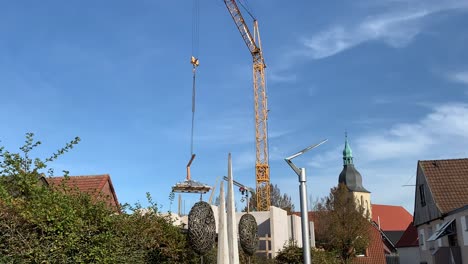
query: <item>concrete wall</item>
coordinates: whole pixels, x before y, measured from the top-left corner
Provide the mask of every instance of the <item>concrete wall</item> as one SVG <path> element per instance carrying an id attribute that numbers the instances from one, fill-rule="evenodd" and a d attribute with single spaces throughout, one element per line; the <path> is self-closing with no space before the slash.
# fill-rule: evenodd
<path id="1" fill-rule="evenodd" d="M 309 222 L 309 228 L 310 242 L 310 246 L 314 248 L 316 247 L 315 240 L 315 229 L 314 222 Z"/>
<path id="2" fill-rule="evenodd" d="M 297 245 L 300 247 L 302 247 L 302 234 L 301 229 L 302 231 L 301 222 L 301 217 L 300 217 L 296 215 L 289 215 L 288 218 L 288 233 L 289 239 L 296 241 Z"/>
<path id="3" fill-rule="evenodd" d="M 301 248 L 302 246 L 302 237 L 301 218 L 296 215 L 290 215 L 288 216 L 286 211 L 276 207 L 272 206 L 270 212 L 250 212 L 256 219 L 258 227 L 258 234 L 259 238 L 267 235 L 272 238 L 268 249 L 272 251 L 272 256 L 274 257 L 278 251 L 282 249 L 285 244 L 289 242 L 290 239 L 294 239 Z M 315 246 L 315 239 L 313 222 L 310 222 L 310 230 L 311 246 Z M 173 215 L 176 224 L 182 223 L 187 224 L 187 216 L 183 217 L 178 217 L 175 213 Z M 212 205 L 212 209 L 215 217 L 216 229 L 218 231 L 218 207 Z M 237 224 L 239 223 L 240 219 L 245 212 L 237 212 L 236 215 Z M 265 250 L 265 241 L 260 241 L 259 250 Z"/>
<path id="4" fill-rule="evenodd" d="M 259 238 L 261 237 L 265 237 L 267 234 L 270 238 L 271 236 L 270 223 L 270 213 L 268 212 L 251 212 L 251 214 L 255 217 L 258 227 L 258 234 Z M 265 243 L 264 241 L 260 241 L 259 246 L 259 250 L 265 250 Z M 244 213 L 237 213 L 237 216 L 238 222 Z M 269 248 L 271 248 L 271 244 L 270 243 Z"/>
<path id="5" fill-rule="evenodd" d="M 288 217 L 286 211 L 276 207 L 272 206 L 270 208 L 270 226 L 272 237 L 272 249 L 273 253 L 272 256 L 274 257 L 276 256 L 276 252 L 280 251 L 289 240 L 288 223 Z"/>
<path id="6" fill-rule="evenodd" d="M 400 259 L 400 264 L 416 264 L 420 263 L 420 259 L 419 248 L 417 247 L 402 247 L 404 248 L 399 248 L 397 249 Z"/>

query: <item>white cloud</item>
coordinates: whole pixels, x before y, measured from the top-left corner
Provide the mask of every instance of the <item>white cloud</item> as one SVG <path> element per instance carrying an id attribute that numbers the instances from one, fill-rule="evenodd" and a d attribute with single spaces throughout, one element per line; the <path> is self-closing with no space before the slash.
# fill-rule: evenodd
<path id="1" fill-rule="evenodd" d="M 419 20 L 431 13 L 424 11 L 417 11 L 410 13 L 403 13 L 380 16 L 380 17 L 369 18 L 355 26 L 349 27 L 339 26 L 335 26 L 312 37 L 303 41 L 308 53 L 312 58 L 317 59 L 328 57 L 367 41 L 376 40 L 381 40 L 393 47 L 403 47 L 410 43 L 415 36 L 420 32 L 421 28 Z"/>
<path id="2" fill-rule="evenodd" d="M 407 123 L 397 124 L 387 131 L 374 132 L 358 139 L 357 142 L 357 149 L 362 157 L 367 161 L 376 160 L 386 160 L 394 158 L 403 158 L 412 157 L 420 159 L 435 149 L 447 150 L 445 146 L 450 145 L 454 148 L 460 147 L 460 145 L 451 145 L 452 142 L 457 140 L 468 141 L 468 105 L 464 104 L 446 104 L 434 107 L 432 112 L 428 114 L 422 119 L 413 123 Z M 442 155 L 445 153 L 439 153 L 436 155 Z"/>
<path id="3" fill-rule="evenodd" d="M 452 158 L 456 155 L 468 155 L 468 104 L 450 103 L 431 107 L 432 111 L 422 118 L 413 122 L 407 123 L 398 123 L 393 125 L 389 128 L 369 132 L 356 138 L 351 137 L 350 141 L 353 152 L 357 157 L 361 163 L 370 164 L 376 162 L 393 160 L 397 162 L 399 160 L 435 158 L 441 157 Z M 344 143 L 333 147 L 329 150 L 313 156 L 309 160 L 308 165 L 319 169 L 323 169 L 333 167 L 340 163 Z"/>
<path id="4" fill-rule="evenodd" d="M 403 47 L 409 44 L 422 30 L 424 26 L 423 19 L 438 12 L 454 9 L 464 8 L 468 8 L 468 3 L 460 1 L 432 2 L 428 2 L 422 5 L 422 2 L 415 1 L 413 8 L 384 14 L 366 18 L 362 21 L 350 26 L 336 25 L 318 33 L 311 37 L 302 39 L 303 44 L 305 48 L 304 54 L 315 59 L 319 59 L 331 56 L 365 42 L 372 41 L 382 41 L 391 46 L 397 48 Z"/>
<path id="5" fill-rule="evenodd" d="M 331 167 L 331 163 L 335 164 L 337 167 L 340 163 L 339 161 L 341 158 L 341 154 L 343 150 L 344 144 L 342 145 L 334 147 L 332 150 L 327 151 L 322 154 L 318 154 L 312 157 L 307 164 L 312 167 L 317 168 L 322 168 L 322 169 L 326 168 Z"/>
<path id="6" fill-rule="evenodd" d="M 233 169 L 236 171 L 241 171 L 247 169 L 251 169 L 253 170 L 255 166 L 255 162 L 256 158 L 255 156 L 255 152 L 253 149 L 249 151 L 243 151 L 235 153 L 232 154 L 232 159 Z"/>
<path id="7" fill-rule="evenodd" d="M 283 82 L 284 83 L 288 83 L 297 81 L 297 75 L 292 73 L 283 72 L 277 71 L 270 71 L 270 72 L 267 76 L 270 81 L 277 83 Z"/>
<path id="8" fill-rule="evenodd" d="M 452 81 L 459 83 L 460 83 L 468 85 L 468 71 L 459 71 L 461 72 L 452 73 L 448 75 L 448 78 Z"/>
<path id="9" fill-rule="evenodd" d="M 351 134 L 350 143 L 354 153 L 356 167 L 362 174 L 364 186 L 372 193 L 372 203 L 384 204 L 403 205 L 409 212 L 413 213 L 414 193 L 414 187 L 402 187 L 406 184 L 414 184 L 414 176 L 416 172 L 416 164 L 418 160 L 468 157 L 468 104 L 447 103 L 442 105 L 432 106 L 430 112 L 415 122 L 397 123 L 387 129 L 375 130 L 355 138 Z M 342 141 L 338 146 L 331 146 L 329 151 L 313 155 L 307 165 L 314 168 L 316 196 L 322 197 L 328 193 L 329 188 L 336 184 L 342 163 L 341 157 L 344 144 Z"/>
<path id="10" fill-rule="evenodd" d="M 203 143 L 226 144 L 236 144 L 253 143 L 255 140 L 254 112 L 239 111 L 235 112 L 231 111 L 227 112 L 220 112 L 216 114 L 211 114 L 209 117 L 198 120 L 195 129 L 195 139 Z M 279 138 L 294 131 L 292 130 L 271 130 L 268 134 L 269 140 Z"/>

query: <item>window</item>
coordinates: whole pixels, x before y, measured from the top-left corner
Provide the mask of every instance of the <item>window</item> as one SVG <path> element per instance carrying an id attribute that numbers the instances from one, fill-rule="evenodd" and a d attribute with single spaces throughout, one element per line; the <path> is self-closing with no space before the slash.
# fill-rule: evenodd
<path id="1" fill-rule="evenodd" d="M 437 242 L 438 247 L 442 247 L 442 239 L 440 238 L 436 240 Z M 440 223 L 436 225 L 436 232 L 439 231 L 442 225 L 442 223 Z"/>
<path id="2" fill-rule="evenodd" d="M 448 229 L 448 238 L 449 246 L 454 247 L 459 246 L 458 241 L 457 231 L 456 226 L 456 221 L 453 221 L 450 225 Z"/>
<path id="3" fill-rule="evenodd" d="M 429 238 L 433 235 L 434 231 L 433 233 L 433 228 L 434 227 L 430 226 L 428 228 L 428 236 Z M 427 243 L 430 250 L 433 250 L 434 248 L 434 241 L 428 241 Z"/>
<path id="4" fill-rule="evenodd" d="M 363 249 L 365 250 L 356 251 L 355 253 L 357 257 L 368 257 L 368 249 Z"/>
<path id="5" fill-rule="evenodd" d="M 468 215 L 464 215 L 466 216 L 461 216 L 460 220 L 461 224 L 461 229 L 462 227 L 463 232 L 461 232 L 463 237 L 464 245 L 467 246 L 468 246 Z"/>
<path id="6" fill-rule="evenodd" d="M 426 250 L 425 239 L 424 233 L 424 229 L 425 228 L 419 230 L 419 244 L 422 250 Z"/>
<path id="7" fill-rule="evenodd" d="M 425 196 L 425 192 L 424 185 L 422 184 L 420 185 L 419 186 L 419 190 L 420 198 L 421 206 L 423 206 L 423 208 L 426 204 Z"/>
<path id="8" fill-rule="evenodd" d="M 463 217 L 465 221 L 464 220 L 465 224 L 465 231 L 467 231 L 468 233 L 468 216 L 465 216 Z"/>

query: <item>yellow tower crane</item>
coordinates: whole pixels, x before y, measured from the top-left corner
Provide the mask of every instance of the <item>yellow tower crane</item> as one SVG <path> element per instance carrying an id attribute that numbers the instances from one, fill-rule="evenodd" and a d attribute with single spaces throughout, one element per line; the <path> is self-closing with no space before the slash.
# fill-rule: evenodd
<path id="1" fill-rule="evenodd" d="M 267 119 L 268 115 L 267 100 L 265 77 L 265 70 L 266 66 L 264 60 L 261 47 L 261 43 L 257 19 L 253 18 L 253 30 L 254 34 L 252 35 L 241 13 L 235 0 L 223 0 L 252 56 L 253 60 L 253 77 L 254 99 L 255 123 L 256 165 L 255 163 L 256 183 L 256 189 L 257 211 L 268 211 L 270 207 L 270 177 L 268 151 Z"/>

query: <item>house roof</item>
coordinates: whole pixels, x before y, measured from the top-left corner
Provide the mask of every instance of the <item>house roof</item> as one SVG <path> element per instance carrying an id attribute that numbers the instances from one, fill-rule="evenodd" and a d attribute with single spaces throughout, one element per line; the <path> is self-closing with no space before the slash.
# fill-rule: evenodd
<path id="1" fill-rule="evenodd" d="M 462 159 L 432 160 L 419 161 L 418 163 L 424 174 L 428 183 L 428 186 L 431 192 L 437 206 L 442 213 L 447 213 L 462 207 L 468 205 L 468 158 Z"/>
<path id="2" fill-rule="evenodd" d="M 397 243 L 396 246 L 397 248 L 408 247 L 417 247 L 419 246 L 418 235 L 416 227 L 412 224 L 414 223 L 410 223 L 405 231 L 403 235 Z"/>
<path id="3" fill-rule="evenodd" d="M 367 249 L 367 254 L 363 257 L 357 257 L 353 259 L 352 264 L 386 264 L 385 253 L 385 245 L 382 239 L 381 234 L 375 225 L 369 225 L 369 230 L 370 238 L 369 245 Z"/>
<path id="4" fill-rule="evenodd" d="M 397 243 L 404 233 L 404 230 L 400 231 L 383 231 L 382 229 L 382 231 L 391 243 L 394 245 Z"/>
<path id="5" fill-rule="evenodd" d="M 387 205 L 373 204 L 371 205 L 372 211 L 372 219 L 375 223 L 379 224 L 381 229 L 384 231 L 403 231 L 407 229 L 408 224 L 413 221 L 413 217 L 406 209 L 401 206 Z"/>
<path id="6" fill-rule="evenodd" d="M 107 194 L 110 196 L 108 202 L 113 205 L 118 207 L 119 203 L 110 177 L 107 173 L 103 175 L 73 176 L 69 176 L 67 181 L 64 177 L 50 177 L 46 179 L 49 185 L 54 186 L 59 186 L 63 182 L 67 187 L 76 188 L 80 191 L 88 194 L 95 198 L 99 198 L 99 196 L 103 194 Z M 103 189 L 106 185 L 110 188 L 108 191 Z"/>

